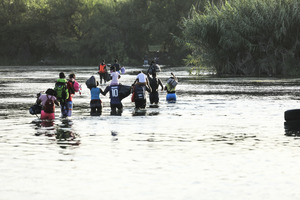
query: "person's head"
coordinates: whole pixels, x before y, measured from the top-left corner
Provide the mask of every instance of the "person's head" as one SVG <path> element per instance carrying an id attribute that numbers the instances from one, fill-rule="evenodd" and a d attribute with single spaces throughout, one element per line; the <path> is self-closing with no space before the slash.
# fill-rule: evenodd
<path id="1" fill-rule="evenodd" d="M 114 65 L 112 68 L 113 72 L 116 72 L 116 67 Z"/>
<path id="2" fill-rule="evenodd" d="M 151 64 L 155 64 L 155 61 L 153 60 L 152 59 Z"/>
<path id="3" fill-rule="evenodd" d="M 115 60 L 114 60 L 116 64 L 118 61 L 116 58 Z"/>
<path id="4" fill-rule="evenodd" d="M 74 73 L 70 73 L 72 74 L 69 74 L 69 79 L 71 80 L 76 78 L 75 74 Z"/>
<path id="5" fill-rule="evenodd" d="M 105 60 L 102 60 L 102 64 L 106 63 L 105 62 Z"/>
<path id="6" fill-rule="evenodd" d="M 52 97 L 55 93 L 53 89 L 49 88 L 48 90 L 47 88 L 46 94 L 48 95 L 52 95 Z"/>
<path id="7" fill-rule="evenodd" d="M 65 76 L 64 72 L 60 72 L 59 74 L 59 78 L 61 78 L 61 79 L 65 78 Z"/>

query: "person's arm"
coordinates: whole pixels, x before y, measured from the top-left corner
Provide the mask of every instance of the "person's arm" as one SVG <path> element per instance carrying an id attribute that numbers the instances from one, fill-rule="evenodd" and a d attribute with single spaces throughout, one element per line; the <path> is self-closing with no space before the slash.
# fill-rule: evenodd
<path id="1" fill-rule="evenodd" d="M 149 80 L 146 76 L 146 86 L 150 88 L 152 92 L 152 89 L 151 89 Z"/>
<path id="2" fill-rule="evenodd" d="M 59 102 L 56 100 L 54 100 L 54 103 L 58 106 L 59 106 Z"/>
<path id="3" fill-rule="evenodd" d="M 173 75 L 174 80 L 178 81 L 176 76 L 172 73 L 174 72 L 171 72 L 172 77 Z"/>
<path id="4" fill-rule="evenodd" d="M 161 87 L 162 92 L 163 90 L 163 85 L 160 79 L 158 79 L 158 82 Z"/>
<path id="5" fill-rule="evenodd" d="M 167 89 L 167 86 L 165 86 L 164 89 L 165 91 L 169 91 Z"/>
<path id="6" fill-rule="evenodd" d="M 136 79 L 132 85 L 133 86 L 137 83 L 138 79 Z"/>
<path id="7" fill-rule="evenodd" d="M 147 84 L 145 87 L 146 87 L 146 92 L 147 90 L 150 94 L 152 92 L 152 88 L 150 86 L 149 88 Z"/>
<path id="8" fill-rule="evenodd" d="M 104 94 L 104 93 L 102 89 L 100 87 L 99 90 L 100 88 L 100 92 L 103 96 Z"/>
<path id="9" fill-rule="evenodd" d="M 110 87 L 108 85 L 103 92 L 101 94 L 105 96 L 110 89 Z M 101 89 L 100 92 L 102 91 Z"/>

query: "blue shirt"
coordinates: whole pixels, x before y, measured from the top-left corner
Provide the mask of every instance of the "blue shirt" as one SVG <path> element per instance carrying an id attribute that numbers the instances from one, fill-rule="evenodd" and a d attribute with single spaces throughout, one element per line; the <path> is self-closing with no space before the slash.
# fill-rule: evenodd
<path id="1" fill-rule="evenodd" d="M 90 91 L 91 93 L 91 100 L 98 99 L 100 99 L 100 88 L 94 87 L 93 88 L 92 87 Z"/>

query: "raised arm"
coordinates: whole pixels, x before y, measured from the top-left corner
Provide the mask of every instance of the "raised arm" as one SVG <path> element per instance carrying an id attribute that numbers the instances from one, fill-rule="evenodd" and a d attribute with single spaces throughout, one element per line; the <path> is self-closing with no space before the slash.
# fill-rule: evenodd
<path id="1" fill-rule="evenodd" d="M 174 80 L 178 81 L 176 76 L 172 73 L 174 72 L 171 72 L 172 77 L 173 75 Z"/>

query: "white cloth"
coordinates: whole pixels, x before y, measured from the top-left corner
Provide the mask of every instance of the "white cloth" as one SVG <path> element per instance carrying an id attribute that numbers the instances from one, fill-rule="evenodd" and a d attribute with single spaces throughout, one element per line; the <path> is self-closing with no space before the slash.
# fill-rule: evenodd
<path id="1" fill-rule="evenodd" d="M 146 83 L 146 75 L 145 74 L 141 72 L 141 73 L 138 74 L 137 77 L 138 82 L 142 83 Z"/>
<path id="2" fill-rule="evenodd" d="M 119 73 L 117 72 L 112 72 L 111 75 L 112 78 L 111 85 L 119 85 L 119 80 L 118 82 L 119 77 Z"/>

